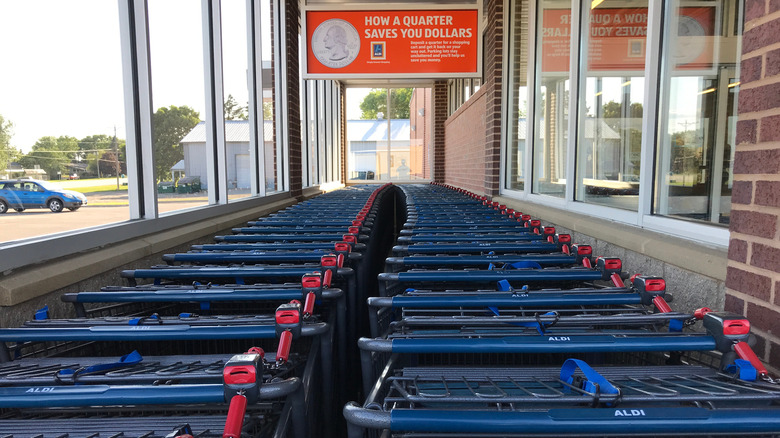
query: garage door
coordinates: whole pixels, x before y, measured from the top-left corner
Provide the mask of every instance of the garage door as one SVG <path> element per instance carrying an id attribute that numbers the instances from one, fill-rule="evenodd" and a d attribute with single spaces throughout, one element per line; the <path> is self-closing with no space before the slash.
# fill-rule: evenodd
<path id="1" fill-rule="evenodd" d="M 240 154 L 235 156 L 236 158 L 236 172 L 237 188 L 250 188 L 250 161 L 249 154 Z"/>

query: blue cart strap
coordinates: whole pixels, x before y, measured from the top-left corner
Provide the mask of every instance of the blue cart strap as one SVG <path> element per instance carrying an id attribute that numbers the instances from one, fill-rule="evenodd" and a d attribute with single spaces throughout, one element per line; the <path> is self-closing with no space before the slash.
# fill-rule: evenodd
<path id="1" fill-rule="evenodd" d="M 725 369 L 725 373 L 736 374 L 739 379 L 747 381 L 755 381 L 757 378 L 757 371 L 753 365 L 747 360 L 741 359 L 735 359 L 734 364 L 728 365 Z"/>
<path id="2" fill-rule="evenodd" d="M 542 314 L 543 315 L 536 314 L 537 318 L 537 322 L 508 322 L 507 324 L 514 326 L 521 327 L 530 327 L 535 328 L 540 335 L 544 335 L 547 326 L 553 325 L 558 319 L 554 321 L 548 322 L 544 322 L 538 319 L 539 316 L 558 316 L 557 312 L 552 311 Z M 492 314 L 496 316 L 500 316 L 500 312 L 498 308 L 493 306 L 489 306 L 488 309 Z"/>
<path id="3" fill-rule="evenodd" d="M 567 359 L 561 369 L 560 376 L 561 380 L 570 384 L 573 384 L 573 375 L 576 370 L 580 368 L 586 379 L 583 383 L 582 389 L 587 392 L 592 393 L 598 392 L 612 394 L 618 394 L 619 390 L 612 385 L 609 381 L 593 369 L 584 361 L 576 359 Z M 564 388 L 564 392 L 568 392 L 568 388 Z"/>
<path id="4" fill-rule="evenodd" d="M 676 319 L 673 319 L 669 321 L 669 331 L 672 332 L 681 332 L 684 326 L 684 321 Z"/>
<path id="5" fill-rule="evenodd" d="M 56 374 L 56 378 L 61 381 L 64 379 L 68 379 L 74 381 L 78 375 L 82 375 L 106 371 L 135 365 L 139 363 L 143 360 L 141 354 L 134 350 L 134 351 L 126 355 L 120 357 L 117 362 L 101 364 L 97 364 L 77 369 L 61 369 Z"/>
<path id="6" fill-rule="evenodd" d="M 49 319 L 49 309 L 47 305 L 42 308 L 36 311 L 34 317 L 35 320 L 45 320 Z"/>
<path id="7" fill-rule="evenodd" d="M 135 318 L 130 319 L 128 322 L 129 325 L 134 326 L 140 325 L 142 323 L 147 320 L 151 320 L 156 321 L 160 324 L 162 324 L 162 319 L 160 319 L 158 314 L 154 313 L 153 315 Z"/>
<path id="8" fill-rule="evenodd" d="M 499 291 L 512 291 L 514 290 L 510 284 L 509 281 L 505 280 L 501 280 L 497 282 L 497 286 Z"/>

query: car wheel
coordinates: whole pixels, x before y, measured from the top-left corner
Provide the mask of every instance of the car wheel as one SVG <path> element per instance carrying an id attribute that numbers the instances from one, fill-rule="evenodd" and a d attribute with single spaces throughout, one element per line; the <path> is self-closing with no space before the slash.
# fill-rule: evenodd
<path id="1" fill-rule="evenodd" d="M 48 203 L 48 206 L 51 211 L 55 213 L 60 213 L 63 209 L 63 204 L 61 200 L 54 198 L 55 199 L 51 199 Z"/>
<path id="2" fill-rule="evenodd" d="M 79 209 L 81 207 L 71 207 L 69 208 L 68 209 L 68 210 L 73 211 L 75 211 Z"/>
<path id="3" fill-rule="evenodd" d="M 26 209 L 22 208 L 15 208 L 15 211 L 20 212 L 20 213 L 24 211 Z"/>
<path id="4" fill-rule="evenodd" d="M 8 206 L 4 201 L 0 200 L 0 214 L 6 213 L 8 209 Z"/>

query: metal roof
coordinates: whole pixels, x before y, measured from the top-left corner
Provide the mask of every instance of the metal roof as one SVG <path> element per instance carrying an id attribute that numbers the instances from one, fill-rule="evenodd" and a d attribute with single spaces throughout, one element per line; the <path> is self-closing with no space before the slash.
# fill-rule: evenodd
<path id="1" fill-rule="evenodd" d="M 225 125 L 226 143 L 248 143 L 250 138 L 249 131 L 249 123 L 245 120 L 226 120 Z M 206 139 L 205 122 L 201 121 L 181 140 L 181 143 L 205 143 Z M 264 130 L 264 141 L 269 142 L 273 140 L 273 121 L 265 119 L 263 124 Z"/>

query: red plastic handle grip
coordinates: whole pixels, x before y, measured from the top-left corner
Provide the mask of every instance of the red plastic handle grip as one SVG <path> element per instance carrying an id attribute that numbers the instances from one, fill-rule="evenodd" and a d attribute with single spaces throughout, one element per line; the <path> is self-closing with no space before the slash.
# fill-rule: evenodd
<path id="1" fill-rule="evenodd" d="M 234 395 L 230 402 L 229 409 L 224 430 L 222 437 L 225 438 L 240 438 L 247 405 L 247 400 L 245 396 L 241 395 Z"/>
<path id="2" fill-rule="evenodd" d="M 672 311 L 670 306 L 668 304 L 664 299 L 664 298 L 660 296 L 657 296 L 652 299 L 653 303 L 660 313 L 669 313 Z"/>
<path id="3" fill-rule="evenodd" d="M 281 361 L 283 363 L 288 361 L 291 347 L 292 339 L 292 334 L 289 330 L 285 330 L 280 334 L 279 345 L 277 350 L 276 359 L 277 363 Z"/>
<path id="4" fill-rule="evenodd" d="M 316 297 L 314 293 L 311 292 L 307 294 L 305 301 L 304 308 L 303 312 L 305 317 L 311 316 L 313 313 L 315 302 Z"/>
<path id="5" fill-rule="evenodd" d="M 612 281 L 615 286 L 620 288 L 625 287 L 624 283 L 622 279 L 618 273 L 613 273 L 610 277 Z"/>
<path id="6" fill-rule="evenodd" d="M 583 266 L 587 268 L 592 268 L 592 266 L 589 258 L 583 258 L 582 261 Z"/>
<path id="7" fill-rule="evenodd" d="M 332 278 L 333 274 L 331 270 L 328 270 L 324 272 L 323 276 L 323 280 L 322 282 L 323 288 L 330 288 L 332 283 Z"/>
<path id="8" fill-rule="evenodd" d="M 756 370 L 759 375 L 766 375 L 768 374 L 767 370 L 750 346 L 745 342 L 739 342 L 734 345 L 734 349 L 737 354 L 741 359 L 748 360 L 753 366 Z"/>

